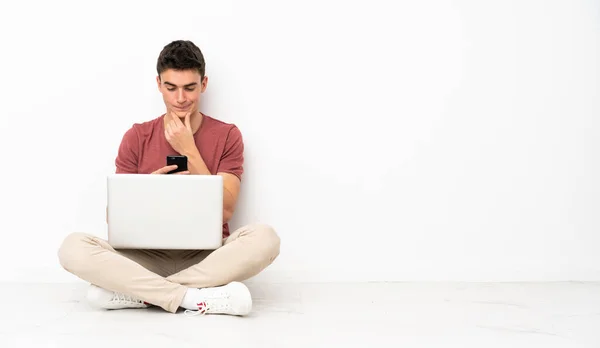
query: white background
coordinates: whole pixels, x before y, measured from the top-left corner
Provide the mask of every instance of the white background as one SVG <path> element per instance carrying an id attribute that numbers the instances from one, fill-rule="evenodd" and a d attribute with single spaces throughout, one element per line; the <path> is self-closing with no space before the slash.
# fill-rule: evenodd
<path id="1" fill-rule="evenodd" d="M 105 237 L 105 176 L 114 171 L 114 160 L 121 137 L 132 124 L 157 117 L 165 110 L 155 83 L 155 60 L 163 46 L 174 39 L 189 39 L 198 44 L 206 56 L 209 85 L 201 111 L 241 127 L 246 145 L 246 173 L 238 210 L 232 228 L 257 220 L 274 226 L 282 238 L 281 257 L 257 279 L 276 281 L 541 280 L 600 280 L 600 88 L 600 5 L 598 1 L 270 1 L 192 1 L 115 2 L 11 1 L 0 4 L 1 72 L 0 94 L 2 238 L 0 273 L 8 281 L 76 281 L 59 266 L 56 252 L 65 235 L 78 230 Z"/>

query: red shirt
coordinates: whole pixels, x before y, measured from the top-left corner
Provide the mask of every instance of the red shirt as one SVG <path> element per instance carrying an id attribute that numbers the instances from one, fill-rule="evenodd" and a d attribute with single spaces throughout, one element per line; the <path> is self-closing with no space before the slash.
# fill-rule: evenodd
<path id="1" fill-rule="evenodd" d="M 171 155 L 180 155 L 170 145 L 164 136 L 164 114 L 156 118 L 146 122 L 134 124 L 130 129 L 126 131 L 122 139 L 115 162 L 116 166 L 116 173 L 132 173 L 149 174 L 160 168 L 166 166 L 166 156 Z M 200 128 L 194 135 L 196 145 L 209 171 L 214 175 L 220 172 L 232 173 L 242 179 L 244 157 L 243 155 L 244 147 L 241 133 L 237 126 L 220 121 L 204 114 Z M 223 223 L 223 238 L 227 237 L 230 233 L 228 223 Z"/>

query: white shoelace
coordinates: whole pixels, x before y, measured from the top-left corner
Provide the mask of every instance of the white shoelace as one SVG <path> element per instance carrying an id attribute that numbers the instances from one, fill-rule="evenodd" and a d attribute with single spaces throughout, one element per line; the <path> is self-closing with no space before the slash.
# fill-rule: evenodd
<path id="1" fill-rule="evenodd" d="M 122 304 L 124 304 L 145 305 L 145 303 L 141 300 L 132 297 L 132 296 L 120 293 L 114 292 L 113 297 L 110 302 L 116 302 Z"/>
<path id="2" fill-rule="evenodd" d="M 198 303 L 198 310 L 187 310 L 183 313 L 189 316 L 204 315 L 210 311 L 215 312 L 223 312 L 230 309 L 229 299 L 230 293 L 226 291 L 212 290 L 204 292 L 204 298 L 202 302 Z M 207 304 L 210 303 L 210 306 Z"/>
<path id="3" fill-rule="evenodd" d="M 186 310 L 185 309 L 184 314 L 188 316 L 205 315 L 208 310 L 208 307 L 205 301 L 197 304 L 198 305 L 198 309 L 196 310 Z"/>

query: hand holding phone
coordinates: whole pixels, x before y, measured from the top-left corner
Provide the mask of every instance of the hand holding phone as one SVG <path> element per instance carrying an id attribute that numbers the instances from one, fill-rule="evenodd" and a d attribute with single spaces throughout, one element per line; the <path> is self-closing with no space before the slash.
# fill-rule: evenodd
<path id="1" fill-rule="evenodd" d="M 177 165 L 176 169 L 174 169 L 166 173 L 167 174 L 177 173 L 179 172 L 188 171 L 188 165 L 187 158 L 186 156 L 176 155 L 170 155 L 172 156 L 167 156 L 166 162 L 167 166 Z"/>
<path id="2" fill-rule="evenodd" d="M 165 166 L 156 170 L 150 174 L 169 174 L 167 173 L 174 171 L 172 170 L 177 170 L 177 165 L 168 165 L 170 166 Z M 176 173 L 173 174 L 175 175 L 186 174 L 190 174 L 189 171 L 180 171 Z"/>

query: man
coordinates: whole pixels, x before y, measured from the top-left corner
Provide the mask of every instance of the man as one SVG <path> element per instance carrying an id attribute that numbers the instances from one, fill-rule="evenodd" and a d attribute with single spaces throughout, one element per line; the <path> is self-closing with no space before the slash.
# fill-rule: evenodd
<path id="1" fill-rule="evenodd" d="M 188 157 L 188 171 L 170 175 L 222 175 L 224 186 L 223 217 L 223 246 L 213 251 L 189 250 L 115 250 L 104 240 L 85 233 L 72 233 L 65 238 L 58 252 L 60 263 L 64 269 L 91 284 L 87 297 L 91 304 L 105 309 L 142 308 L 152 305 L 161 307 L 168 312 L 175 313 L 182 307 L 186 313 L 199 314 L 212 313 L 236 315 L 244 315 L 250 313 L 252 302 L 249 290 L 240 282 L 257 274 L 271 264 L 279 254 L 280 239 L 271 227 L 264 225 L 247 225 L 230 233 L 228 223 L 234 212 L 243 171 L 243 141 L 239 129 L 234 125 L 220 121 L 199 112 L 201 95 L 207 88 L 208 78 L 205 74 L 205 61 L 200 49 L 192 42 L 179 40 L 166 45 L 160 54 L 157 63 L 157 84 L 166 106 L 166 113 L 150 121 L 134 124 L 124 135 L 115 161 L 117 173 L 166 174 L 175 168 L 164 166 L 166 155 L 182 154 Z"/>

